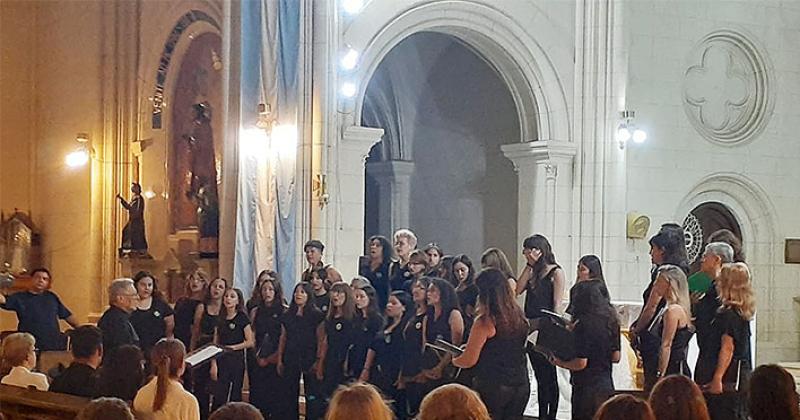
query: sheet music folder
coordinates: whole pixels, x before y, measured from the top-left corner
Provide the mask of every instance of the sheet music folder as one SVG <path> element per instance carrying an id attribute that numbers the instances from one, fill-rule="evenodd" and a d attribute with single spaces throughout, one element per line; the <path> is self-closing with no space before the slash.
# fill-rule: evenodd
<path id="1" fill-rule="evenodd" d="M 435 350 L 452 354 L 454 356 L 459 356 L 463 354 L 464 350 L 457 346 L 453 345 L 453 344 L 442 339 L 438 339 L 433 343 L 426 343 L 426 347 L 427 346 Z"/>
<path id="2" fill-rule="evenodd" d="M 546 316 L 541 318 L 538 329 L 529 335 L 528 341 L 532 344 L 534 350 L 548 357 L 553 355 L 562 360 L 571 360 L 575 358 L 575 345 L 573 332 L 567 328 L 568 319 L 558 314 L 548 311 L 542 311 Z"/>
<path id="3" fill-rule="evenodd" d="M 209 361 L 220 354 L 224 352 L 224 349 L 213 344 L 207 344 L 187 354 L 184 360 L 187 365 L 191 368 L 193 368 Z"/>

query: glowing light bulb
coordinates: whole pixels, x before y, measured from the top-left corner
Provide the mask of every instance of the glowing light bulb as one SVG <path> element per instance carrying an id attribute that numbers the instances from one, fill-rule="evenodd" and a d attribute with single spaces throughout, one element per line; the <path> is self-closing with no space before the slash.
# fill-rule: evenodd
<path id="1" fill-rule="evenodd" d="M 345 12 L 351 15 L 359 14 L 364 5 L 364 0 L 342 0 L 342 7 Z"/>
<path id="2" fill-rule="evenodd" d="M 80 167 L 86 164 L 89 160 L 89 153 L 86 149 L 82 149 L 69 153 L 66 157 L 65 162 L 69 167 L 74 168 Z"/>
<path id="3" fill-rule="evenodd" d="M 341 67 L 345 70 L 351 70 L 355 68 L 358 64 L 359 52 L 351 48 L 347 52 L 342 58 L 340 62 Z"/>
<path id="4" fill-rule="evenodd" d="M 340 91 L 343 97 L 348 98 L 352 98 L 356 95 L 357 91 L 357 88 L 355 83 L 351 82 L 346 82 L 342 84 Z"/>
<path id="5" fill-rule="evenodd" d="M 632 133 L 632 138 L 635 143 L 640 144 L 646 141 L 647 137 L 647 133 L 643 130 L 639 129 L 637 129 Z"/>
<path id="6" fill-rule="evenodd" d="M 624 143 L 631 139 L 632 135 L 630 131 L 627 127 L 623 125 L 618 128 L 616 135 L 616 140 L 621 143 Z"/>

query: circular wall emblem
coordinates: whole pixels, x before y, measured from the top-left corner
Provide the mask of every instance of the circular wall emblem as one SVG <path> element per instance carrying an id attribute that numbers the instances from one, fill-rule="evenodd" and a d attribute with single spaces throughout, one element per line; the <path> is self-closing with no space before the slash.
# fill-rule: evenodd
<path id="1" fill-rule="evenodd" d="M 690 263 L 695 261 L 702 252 L 703 240 L 703 231 L 699 221 L 696 216 L 691 213 L 684 219 L 683 226 L 686 243 L 687 255 Z"/>
<path id="2" fill-rule="evenodd" d="M 691 52 L 684 77 L 683 96 L 684 110 L 695 129 L 704 137 L 714 143 L 729 146 L 737 145 L 751 140 L 763 130 L 771 116 L 774 103 L 772 96 L 772 67 L 768 60 L 764 49 L 760 47 L 748 36 L 730 29 L 720 29 L 705 36 Z"/>

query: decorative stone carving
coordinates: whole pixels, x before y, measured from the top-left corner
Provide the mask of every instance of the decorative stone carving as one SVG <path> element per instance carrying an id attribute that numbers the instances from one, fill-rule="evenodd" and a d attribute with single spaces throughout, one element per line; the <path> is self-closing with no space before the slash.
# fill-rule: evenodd
<path id="1" fill-rule="evenodd" d="M 684 78 L 683 96 L 684 108 L 689 120 L 698 132 L 711 142 L 728 146 L 740 144 L 751 140 L 763 130 L 771 116 L 773 105 L 771 86 L 772 70 L 763 49 L 742 33 L 728 29 L 721 29 L 711 33 L 702 39 L 692 52 Z"/>
<path id="2" fill-rule="evenodd" d="M 686 243 L 687 254 L 690 262 L 694 262 L 703 250 L 703 239 L 704 237 L 702 227 L 699 221 L 695 215 L 689 212 L 683 223 L 683 226 Z"/>

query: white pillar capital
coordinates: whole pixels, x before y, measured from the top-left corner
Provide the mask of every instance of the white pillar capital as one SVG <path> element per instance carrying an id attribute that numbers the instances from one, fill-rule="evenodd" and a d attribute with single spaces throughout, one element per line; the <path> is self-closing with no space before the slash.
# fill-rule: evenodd
<path id="1" fill-rule="evenodd" d="M 576 154 L 577 149 L 574 143 L 565 141 L 551 140 L 540 140 L 528 142 L 507 144 L 500 147 L 505 157 L 512 161 L 515 171 L 519 171 L 523 168 L 532 168 L 538 165 L 548 165 L 571 164 Z M 557 174 L 554 172 L 553 177 Z"/>
<path id="2" fill-rule="evenodd" d="M 391 180 L 402 180 L 403 178 L 411 176 L 414 170 L 415 166 L 414 162 L 410 161 L 405 161 L 394 160 L 390 161 L 385 161 L 371 162 L 367 164 L 370 175 L 380 182 L 384 179 Z"/>
<path id="3" fill-rule="evenodd" d="M 384 130 L 380 128 L 375 128 L 356 126 L 349 126 L 344 131 L 340 145 L 342 149 L 347 151 L 351 159 L 357 155 L 364 163 L 373 145 L 380 141 L 384 134 Z"/>

